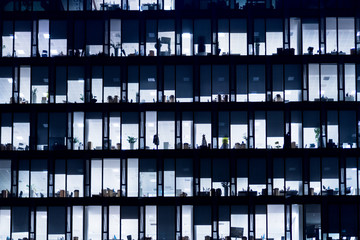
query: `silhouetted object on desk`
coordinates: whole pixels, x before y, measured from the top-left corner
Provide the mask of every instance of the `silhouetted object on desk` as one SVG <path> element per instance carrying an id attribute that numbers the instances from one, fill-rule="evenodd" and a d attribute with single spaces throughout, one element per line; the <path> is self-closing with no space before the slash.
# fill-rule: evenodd
<path id="1" fill-rule="evenodd" d="M 288 133 L 286 133 L 284 141 L 284 148 L 286 149 L 291 148 L 291 136 L 289 131 Z"/>
<path id="2" fill-rule="evenodd" d="M 159 138 L 157 134 L 155 134 L 153 138 L 153 141 L 154 145 L 158 146 L 159 144 Z"/>
<path id="3" fill-rule="evenodd" d="M 205 136 L 205 134 L 203 134 L 202 137 L 202 142 L 201 147 L 202 149 L 206 149 L 207 147 L 207 142 Z"/>

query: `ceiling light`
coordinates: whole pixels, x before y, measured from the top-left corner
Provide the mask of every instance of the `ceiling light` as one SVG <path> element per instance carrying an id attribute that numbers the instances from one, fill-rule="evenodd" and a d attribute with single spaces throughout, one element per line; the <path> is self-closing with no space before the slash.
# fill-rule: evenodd
<path id="1" fill-rule="evenodd" d="M 83 128 L 84 126 L 84 124 L 82 123 L 77 123 L 77 125 L 79 128 Z"/>
<path id="2" fill-rule="evenodd" d="M 43 34 L 43 35 L 45 39 L 49 39 L 50 37 L 51 36 L 47 33 Z"/>
<path id="3" fill-rule="evenodd" d="M 117 123 L 113 123 L 112 126 L 115 127 L 119 127 L 121 126 Z"/>
<path id="4" fill-rule="evenodd" d="M 155 82 L 155 78 L 148 78 L 148 82 Z"/>
<path id="5" fill-rule="evenodd" d="M 9 78 L 7 79 L 9 83 L 13 83 L 13 82 L 12 78 Z"/>
<path id="6" fill-rule="evenodd" d="M 55 55 L 58 54 L 58 51 L 55 49 L 51 50 L 50 49 L 51 54 Z"/>

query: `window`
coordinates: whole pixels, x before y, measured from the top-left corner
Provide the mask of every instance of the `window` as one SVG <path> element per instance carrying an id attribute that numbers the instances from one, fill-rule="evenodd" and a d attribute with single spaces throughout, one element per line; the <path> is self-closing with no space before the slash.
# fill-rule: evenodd
<path id="1" fill-rule="evenodd" d="M 248 68 L 248 80 L 249 84 L 248 88 L 249 94 L 249 101 L 252 102 L 264 102 L 265 100 L 265 66 L 263 65 L 249 65 Z"/>
<path id="2" fill-rule="evenodd" d="M 32 67 L 31 72 L 32 77 L 31 79 L 32 91 L 31 89 L 32 96 L 31 94 L 32 103 L 39 103 L 44 104 L 48 103 L 49 95 L 49 88 L 48 83 L 49 85 L 48 68 L 46 67 Z"/>
<path id="3" fill-rule="evenodd" d="M 2 57 L 12 57 L 14 53 L 14 37 L 13 22 L 11 21 L 4 21 L 3 23 L 2 42 Z"/>
<path id="4" fill-rule="evenodd" d="M 355 23 L 354 18 L 338 18 L 338 22 L 339 34 L 338 38 L 339 48 L 339 54 L 349 54 L 354 50 L 355 44 L 355 31 L 354 26 L 355 28 Z"/>
<path id="5" fill-rule="evenodd" d="M 110 56 L 114 56 L 117 57 L 122 56 L 123 52 L 122 54 L 121 37 L 121 20 L 119 19 L 111 19 L 110 22 Z"/>
<path id="6" fill-rule="evenodd" d="M 319 28 L 318 21 L 315 19 L 303 19 L 302 24 L 302 49 L 303 54 L 308 55 L 318 54 L 320 53 L 319 44 Z M 296 24 L 294 21 L 294 25 L 296 26 Z"/>
<path id="7" fill-rule="evenodd" d="M 179 102 L 193 102 L 193 71 L 192 66 L 181 65 L 177 65 L 176 68 L 176 101 Z"/>
<path id="8" fill-rule="evenodd" d="M 235 55 L 247 55 L 247 24 L 246 19 L 230 19 L 230 54 Z"/>
<path id="9" fill-rule="evenodd" d="M 49 57 L 49 41 L 50 37 L 49 30 L 49 24 L 50 26 L 49 20 L 39 20 L 38 27 L 39 28 L 38 33 L 38 56 L 45 57 Z"/>
<path id="10" fill-rule="evenodd" d="M 158 25 L 158 41 L 157 39 L 159 46 L 156 47 L 158 47 L 158 51 L 160 56 L 171 56 L 175 55 L 175 24 L 173 20 L 159 20 Z"/>
<path id="11" fill-rule="evenodd" d="M 140 182 L 139 197 L 156 197 L 157 195 L 157 174 L 156 159 L 140 159 Z"/>
<path id="12" fill-rule="evenodd" d="M 120 67 L 112 66 L 104 66 L 104 102 L 109 103 L 119 103 L 121 100 L 121 71 Z"/>
<path id="13" fill-rule="evenodd" d="M 192 159 L 176 159 L 176 196 L 179 197 L 179 196 L 184 197 L 189 196 L 189 197 L 193 196 L 193 163 Z"/>
<path id="14" fill-rule="evenodd" d="M 15 102 L 13 96 L 13 79 L 12 68 L 8 67 L 1 67 L 0 70 L 0 83 L 2 87 L 1 86 L 0 93 L 0 104 L 6 104 L 13 103 Z"/>
<path id="15" fill-rule="evenodd" d="M 122 29 L 123 33 L 128 33 L 126 34 L 122 34 L 122 53 L 126 56 L 132 56 L 139 55 L 139 22 L 136 20 L 123 20 L 122 23 Z M 139 0 L 129 0 L 130 5 L 131 7 L 131 2 L 136 2 Z M 134 9 L 129 9 L 132 10 Z"/>
<path id="16" fill-rule="evenodd" d="M 56 21 L 51 21 L 50 26 L 50 55 L 51 57 L 60 56 L 66 56 L 67 54 L 67 26 L 65 21 L 58 21 L 54 20 Z M 48 35 L 44 35 L 45 40 L 47 36 Z"/>
<path id="17" fill-rule="evenodd" d="M 276 54 L 278 48 L 283 48 L 283 26 L 282 19 L 267 19 L 266 22 L 266 55 L 269 55 Z"/>
<path id="18" fill-rule="evenodd" d="M 85 101 L 84 89 L 85 85 L 84 78 L 84 71 L 83 67 L 71 66 L 72 67 L 68 67 L 68 71 L 67 90 L 67 102 L 70 103 L 84 103 Z"/>
<path id="19" fill-rule="evenodd" d="M 195 55 L 204 56 L 208 56 L 206 55 L 211 54 L 211 32 L 210 28 L 211 28 L 210 20 L 200 19 L 196 19 L 194 22 L 194 47 Z"/>
<path id="20" fill-rule="evenodd" d="M 85 130 L 85 134 L 86 150 L 102 150 L 103 140 L 103 128 L 102 130 L 103 123 L 102 114 L 100 113 L 92 113 L 92 112 L 86 114 Z"/>
<path id="21" fill-rule="evenodd" d="M 131 239 L 138 240 L 138 221 L 139 223 L 138 216 L 138 208 L 133 206 L 123 206 L 121 209 L 121 239 L 127 239 L 128 235 L 130 240 Z"/>
<path id="22" fill-rule="evenodd" d="M 303 145 L 304 148 L 319 148 L 321 139 L 319 112 L 315 111 L 304 111 L 303 116 Z"/>
<path id="23" fill-rule="evenodd" d="M 66 181 L 67 185 L 67 193 L 69 197 L 73 197 L 77 198 L 78 197 L 84 197 L 84 163 L 82 160 L 78 159 L 74 160 L 75 159 L 68 159 L 67 162 L 67 177 Z"/>
<path id="24" fill-rule="evenodd" d="M 156 66 L 141 66 L 140 69 L 140 102 L 143 103 L 153 103 L 157 102 L 157 75 Z M 129 84 L 129 90 L 130 88 L 130 82 Z"/>
<path id="25" fill-rule="evenodd" d="M 131 150 L 138 149 L 138 143 L 139 129 L 138 114 L 136 113 L 131 112 L 127 112 L 122 114 L 122 130 L 121 143 L 122 149 L 129 149 Z"/>
<path id="26" fill-rule="evenodd" d="M 17 57 L 30 57 L 31 55 L 31 32 L 32 30 L 30 21 L 15 21 L 15 30 L 14 37 L 15 35 L 14 44 L 15 48 L 14 49 L 14 56 Z"/>
<path id="27" fill-rule="evenodd" d="M 218 22 L 218 43 L 216 55 L 229 55 L 229 42 L 230 44 L 229 35 L 229 20 L 227 19 L 219 19 Z"/>

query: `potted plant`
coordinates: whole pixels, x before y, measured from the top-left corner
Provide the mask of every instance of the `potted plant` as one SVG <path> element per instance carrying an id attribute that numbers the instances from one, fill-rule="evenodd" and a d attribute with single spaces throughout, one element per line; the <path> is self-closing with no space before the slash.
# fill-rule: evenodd
<path id="1" fill-rule="evenodd" d="M 96 97 L 97 99 L 97 97 L 92 95 L 92 93 L 90 96 L 91 100 L 90 98 L 90 103 L 96 103 L 97 101 Z"/>
<path id="2" fill-rule="evenodd" d="M 129 136 L 128 137 L 127 141 L 128 141 L 130 145 L 130 149 L 133 150 L 134 148 L 134 144 L 137 140 L 137 138 Z"/>
<path id="3" fill-rule="evenodd" d="M 320 147 L 320 128 L 315 128 L 314 130 L 316 142 L 317 142 L 318 147 Z"/>
<path id="4" fill-rule="evenodd" d="M 32 102 L 35 103 L 37 102 L 37 88 L 34 88 L 32 91 Z"/>
<path id="5" fill-rule="evenodd" d="M 222 147 L 220 148 L 224 149 L 228 149 L 228 145 L 229 141 L 228 137 L 224 137 L 222 140 Z"/>
<path id="6" fill-rule="evenodd" d="M 74 143 L 73 149 L 75 150 L 78 145 L 78 149 L 79 147 L 80 141 L 79 140 L 76 136 L 74 139 L 73 137 L 73 145 Z"/>
<path id="7" fill-rule="evenodd" d="M 35 184 L 28 185 L 27 183 L 26 187 L 29 188 L 30 192 L 30 197 L 35 197 L 36 193 L 36 189 L 34 185 Z"/>
<path id="8" fill-rule="evenodd" d="M 229 189 L 230 185 L 229 182 L 222 182 L 221 184 L 224 189 L 224 196 L 228 196 Z"/>
<path id="9" fill-rule="evenodd" d="M 121 46 L 120 42 L 113 43 L 115 42 L 111 41 L 110 45 L 113 49 L 114 47 L 115 56 L 118 57 L 119 55 L 119 50 Z M 120 37 L 120 34 L 116 34 L 117 37 Z"/>
<path id="10" fill-rule="evenodd" d="M 277 142 L 276 140 L 275 144 L 275 148 L 278 149 L 282 148 L 281 147 L 278 140 Z"/>

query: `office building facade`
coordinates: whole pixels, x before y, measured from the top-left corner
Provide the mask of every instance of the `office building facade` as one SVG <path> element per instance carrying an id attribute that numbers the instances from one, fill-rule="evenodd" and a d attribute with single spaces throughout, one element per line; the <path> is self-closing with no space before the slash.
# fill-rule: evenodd
<path id="1" fill-rule="evenodd" d="M 115 240 L 216 240 L 357 240 L 359 236 L 360 204 L 360 60 L 360 2 L 355 0 L 169 0 L 1 0 L 0 5 L 0 110 L 0 240 Z"/>

